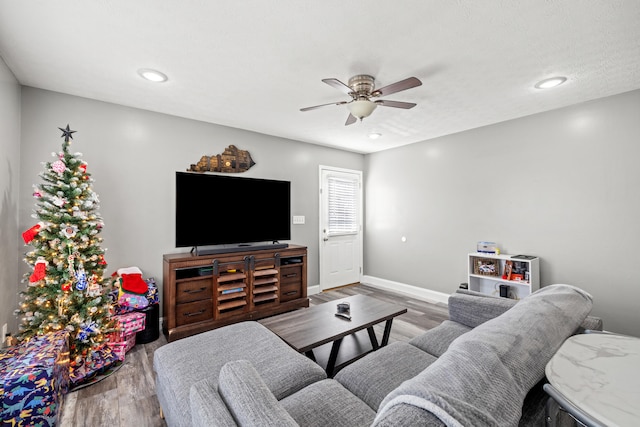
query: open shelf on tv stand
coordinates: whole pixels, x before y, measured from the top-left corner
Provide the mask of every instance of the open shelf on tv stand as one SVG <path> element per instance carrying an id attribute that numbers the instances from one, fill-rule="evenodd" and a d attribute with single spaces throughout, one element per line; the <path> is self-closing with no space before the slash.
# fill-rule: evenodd
<path id="1" fill-rule="evenodd" d="M 258 249 L 254 246 L 244 247 L 240 251 L 233 248 L 211 254 L 179 253 L 163 255 L 163 331 L 167 336 L 169 342 L 185 337 L 241 321 L 258 319 L 309 306 L 307 295 L 307 247 L 292 244 L 284 246 L 269 244 Z"/>
<path id="2" fill-rule="evenodd" d="M 221 247 L 202 247 L 194 246 L 190 252 L 198 256 L 210 255 L 214 254 L 229 253 L 242 252 L 250 250 L 262 250 L 281 249 L 289 247 L 289 245 L 285 243 L 274 242 L 272 243 L 257 243 L 255 244 L 251 243 L 232 245 Z"/>

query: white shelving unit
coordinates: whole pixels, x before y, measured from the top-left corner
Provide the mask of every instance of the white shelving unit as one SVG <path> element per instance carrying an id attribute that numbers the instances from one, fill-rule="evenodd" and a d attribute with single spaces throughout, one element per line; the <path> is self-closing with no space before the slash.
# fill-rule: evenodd
<path id="1" fill-rule="evenodd" d="M 539 257 L 534 257 L 527 259 L 513 258 L 517 255 L 480 253 L 469 253 L 468 258 L 468 284 L 470 290 L 500 297 L 500 285 L 508 285 L 508 298 L 519 299 L 524 298 L 540 288 Z M 507 279 L 505 272 L 509 264 L 512 269 L 511 279 Z"/>

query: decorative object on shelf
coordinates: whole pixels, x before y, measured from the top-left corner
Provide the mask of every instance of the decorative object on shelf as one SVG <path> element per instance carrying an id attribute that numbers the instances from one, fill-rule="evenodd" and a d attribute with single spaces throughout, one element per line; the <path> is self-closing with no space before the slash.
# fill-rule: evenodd
<path id="1" fill-rule="evenodd" d="M 495 242 L 481 241 L 477 243 L 477 252 L 480 253 L 499 254 L 500 252 L 498 247 L 496 243 Z"/>
<path id="2" fill-rule="evenodd" d="M 497 260 L 485 258 L 476 258 L 474 266 L 474 274 L 489 276 L 499 276 L 499 266 Z"/>
<path id="3" fill-rule="evenodd" d="M 220 154 L 212 156 L 203 155 L 197 164 L 192 164 L 187 171 L 204 172 L 239 173 L 248 171 L 252 166 L 256 164 L 252 159 L 250 154 L 248 151 L 239 149 L 234 145 L 230 145 Z"/>
<path id="4" fill-rule="evenodd" d="M 504 271 L 502 277 L 505 280 L 511 280 L 512 271 L 513 267 L 513 261 L 509 260 L 508 260 L 506 261 L 505 262 L 505 266 Z"/>

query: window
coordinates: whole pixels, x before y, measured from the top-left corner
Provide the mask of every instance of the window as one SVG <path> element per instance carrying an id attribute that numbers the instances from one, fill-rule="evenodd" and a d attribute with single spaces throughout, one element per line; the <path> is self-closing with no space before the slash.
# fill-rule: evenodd
<path id="1" fill-rule="evenodd" d="M 327 181 L 328 185 L 328 226 L 327 235 L 332 236 L 350 234 L 356 234 L 358 231 L 357 214 L 358 188 L 358 181 L 348 179 L 329 176 Z"/>

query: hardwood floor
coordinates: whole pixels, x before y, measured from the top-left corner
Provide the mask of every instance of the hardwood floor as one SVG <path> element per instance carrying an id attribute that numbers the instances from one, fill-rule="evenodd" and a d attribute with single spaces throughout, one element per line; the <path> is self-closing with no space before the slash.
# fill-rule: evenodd
<path id="1" fill-rule="evenodd" d="M 118 372 L 96 384 L 66 395 L 62 411 L 60 426 L 65 427 L 75 426 L 108 427 L 146 427 L 167 426 L 159 416 L 160 410 L 155 391 L 155 379 L 153 369 L 153 354 L 156 349 L 168 342 L 162 333 L 159 339 L 147 344 L 138 344 L 127 354 L 125 362 Z M 406 341 L 436 326 L 449 317 L 446 305 L 427 302 L 401 294 L 385 291 L 361 283 L 310 296 L 310 304 L 314 305 L 337 300 L 356 294 L 364 294 L 407 307 L 408 311 L 394 320 L 389 342 Z M 376 332 L 381 336 L 383 325 L 376 326 Z"/>

